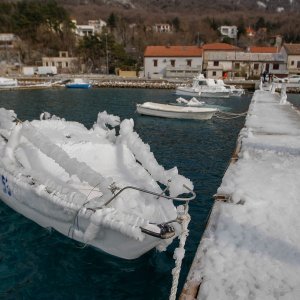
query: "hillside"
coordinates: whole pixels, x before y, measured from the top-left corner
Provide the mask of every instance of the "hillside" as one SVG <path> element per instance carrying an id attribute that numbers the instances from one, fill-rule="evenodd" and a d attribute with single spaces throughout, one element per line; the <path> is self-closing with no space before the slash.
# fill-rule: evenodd
<path id="1" fill-rule="evenodd" d="M 129 0 L 59 0 L 57 1 L 70 9 L 74 15 L 82 13 L 78 9 L 78 5 L 85 12 L 81 17 L 88 16 L 89 7 L 94 9 L 89 13 L 93 14 L 102 12 L 105 13 L 110 10 L 117 10 L 122 12 L 129 17 L 130 14 L 138 12 L 143 15 L 153 16 L 155 14 L 159 14 L 163 13 L 167 14 L 192 15 L 196 15 L 201 16 L 206 13 L 210 13 L 219 14 L 237 12 L 249 12 L 250 9 L 252 13 L 282 14 L 300 12 L 300 0 L 266 0 L 262 1 L 244 0 L 216 0 L 212 1 L 200 0 Z"/>

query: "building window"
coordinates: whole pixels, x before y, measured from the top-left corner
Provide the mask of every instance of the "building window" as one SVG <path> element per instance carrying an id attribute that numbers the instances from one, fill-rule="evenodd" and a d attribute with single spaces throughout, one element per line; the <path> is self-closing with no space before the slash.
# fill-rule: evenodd
<path id="1" fill-rule="evenodd" d="M 273 66 L 273 70 L 279 70 L 279 64 L 278 63 L 274 63 Z"/>
<path id="2" fill-rule="evenodd" d="M 171 66 L 174 67 L 175 67 L 175 60 L 170 60 Z"/>
<path id="3" fill-rule="evenodd" d="M 235 63 L 234 67 L 236 68 L 234 69 L 239 69 L 240 67 L 240 63 Z"/>
<path id="4" fill-rule="evenodd" d="M 46 66 L 49 66 L 48 62 L 46 62 Z"/>
<path id="5" fill-rule="evenodd" d="M 300 61 L 298 61 L 297 64 L 297 68 L 300 68 Z"/>
<path id="6" fill-rule="evenodd" d="M 295 65 L 294 64 L 294 61 L 291 61 L 291 66 Z"/>
<path id="7" fill-rule="evenodd" d="M 65 62 L 66 69 L 67 67 L 68 69 L 69 64 L 68 66 L 68 62 Z"/>
<path id="8" fill-rule="evenodd" d="M 213 66 L 219 66 L 219 61 L 214 61 L 213 64 Z"/>
<path id="9" fill-rule="evenodd" d="M 187 66 L 191 66 L 192 64 L 192 60 L 191 59 L 187 59 Z"/>
<path id="10" fill-rule="evenodd" d="M 259 64 L 255 63 L 254 66 L 254 70 L 258 70 L 259 68 Z"/>
<path id="11" fill-rule="evenodd" d="M 52 62 L 52 66 L 55 66 L 55 62 Z"/>
<path id="12" fill-rule="evenodd" d="M 158 60 L 156 59 L 154 60 L 153 61 L 153 66 L 156 67 L 157 67 L 158 63 Z"/>
<path id="13" fill-rule="evenodd" d="M 212 74 L 212 76 L 216 76 L 217 75 L 216 71 L 213 71 Z"/>

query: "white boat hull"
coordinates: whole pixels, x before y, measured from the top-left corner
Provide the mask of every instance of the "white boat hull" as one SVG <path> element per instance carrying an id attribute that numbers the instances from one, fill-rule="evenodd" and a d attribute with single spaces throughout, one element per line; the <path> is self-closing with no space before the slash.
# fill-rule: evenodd
<path id="1" fill-rule="evenodd" d="M 180 195 L 193 187 L 191 182 L 176 172 L 171 173 L 158 164 L 148 146 L 144 144 L 133 130 L 133 120 L 124 120 L 120 125 L 120 135 L 108 135 L 108 130 L 102 127 L 108 122 L 112 126 L 119 123 L 118 118 L 105 112 L 99 113 L 97 122 L 92 129 L 88 130 L 81 124 L 50 117 L 48 113 L 42 113 L 40 121 L 25 122 L 16 124 L 14 120 L 18 117 L 13 112 L 0 108 L 1 129 L 0 142 L 0 199 L 13 209 L 43 227 L 52 228 L 66 236 L 78 241 L 95 247 L 112 255 L 127 259 L 135 259 L 155 247 L 163 249 L 181 232 L 181 225 L 173 221 L 171 231 L 164 224 L 177 218 L 177 211 L 171 199 L 165 200 L 165 196 L 157 182 L 157 177 L 163 185 L 168 185 L 171 194 Z M 138 163 L 134 157 L 142 152 L 143 156 Z M 142 166 L 150 161 L 146 169 Z"/>
<path id="2" fill-rule="evenodd" d="M 217 109 L 208 109 L 206 108 L 204 109 L 200 107 L 194 107 L 190 109 L 188 107 L 178 106 L 173 106 L 167 105 L 166 109 L 159 109 L 148 107 L 146 107 L 142 105 L 137 105 L 137 112 L 142 115 L 147 115 L 151 116 L 168 118 L 183 119 L 206 120 L 208 120 L 212 118 L 215 113 L 216 113 Z M 173 107 L 178 109 L 173 109 Z"/>
<path id="3" fill-rule="evenodd" d="M 0 167 L 0 176 L 4 176 L 7 180 L 11 195 L 7 195 L 1 187 L 0 193 L 0 197 L 3 202 L 17 212 L 30 219 L 39 225 L 45 228 L 52 228 L 64 235 L 82 243 L 86 243 L 81 236 L 74 234 L 73 228 L 74 224 L 74 219 L 77 213 L 76 210 L 63 208 L 58 204 L 52 203 L 49 199 L 51 195 L 44 195 L 44 197 L 37 193 L 34 187 L 19 180 L 9 174 Z M 159 244 L 161 240 L 152 236 L 146 235 L 143 241 L 139 241 L 129 237 L 119 232 L 106 227 L 102 227 L 93 240 L 88 242 L 88 244 L 98 249 L 115 256 L 126 259 L 136 259 Z M 84 232 L 89 224 L 89 219 L 91 214 L 87 211 L 86 215 L 78 215 L 78 223 L 80 227 L 80 231 Z M 180 227 L 175 223 L 176 230 L 180 231 Z"/>
<path id="4" fill-rule="evenodd" d="M 192 88 L 190 89 L 177 88 L 175 93 L 177 94 L 175 95 L 188 96 L 194 97 L 213 98 L 227 98 L 231 95 L 230 94 L 228 91 L 212 92 L 208 92 L 204 91 L 200 92 L 194 91 Z"/>

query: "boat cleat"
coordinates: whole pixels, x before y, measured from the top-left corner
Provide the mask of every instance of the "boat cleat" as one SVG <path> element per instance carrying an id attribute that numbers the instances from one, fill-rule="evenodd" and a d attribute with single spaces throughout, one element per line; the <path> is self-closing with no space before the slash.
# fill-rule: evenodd
<path id="1" fill-rule="evenodd" d="M 157 224 L 153 224 L 149 223 L 148 225 L 144 227 L 140 227 L 142 232 L 149 235 L 162 239 L 167 239 L 172 238 L 175 234 L 175 230 L 173 226 L 169 224 L 165 223 Z"/>

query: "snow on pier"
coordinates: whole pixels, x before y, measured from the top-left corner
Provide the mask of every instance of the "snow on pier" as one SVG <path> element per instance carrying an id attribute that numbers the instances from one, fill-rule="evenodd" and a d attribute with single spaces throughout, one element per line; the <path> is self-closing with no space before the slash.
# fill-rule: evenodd
<path id="1" fill-rule="evenodd" d="M 198 249 L 182 293 L 180 299 L 213 299 L 300 299 L 300 155 L 300 115 L 289 102 L 280 101 L 279 94 L 264 91 L 256 91 L 253 97 L 246 120 L 245 127 L 241 130 L 238 141 L 238 155 L 237 160 L 233 160 L 226 172 L 217 193 L 210 219 Z"/>

